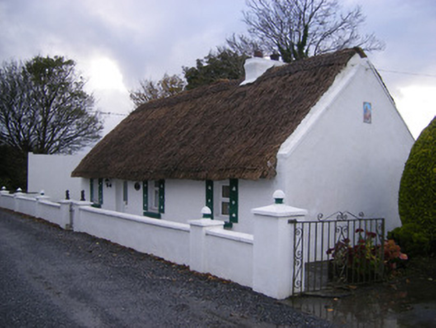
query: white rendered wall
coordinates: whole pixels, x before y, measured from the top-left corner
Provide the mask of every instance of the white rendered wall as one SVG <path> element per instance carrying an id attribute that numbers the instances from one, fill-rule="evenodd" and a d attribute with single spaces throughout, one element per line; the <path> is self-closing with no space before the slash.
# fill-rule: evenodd
<path id="1" fill-rule="evenodd" d="M 120 206 L 124 206 L 124 212 L 131 214 L 138 215 L 143 215 L 143 197 L 142 182 L 136 182 L 139 183 L 139 189 L 135 190 L 135 182 L 127 181 L 128 187 L 128 200 L 127 204 L 121 204 Z M 118 196 L 118 200 L 123 203 L 123 181 L 119 180 L 118 184 L 120 188 L 118 188 L 119 191 Z"/>
<path id="2" fill-rule="evenodd" d="M 205 181 L 179 180 L 165 180 L 165 213 L 162 214 L 162 218 L 174 222 L 186 223 L 191 220 L 201 217 L 201 210 L 205 203 Z M 135 190 L 134 186 L 137 181 L 128 181 L 128 200 L 126 205 L 123 199 L 123 180 L 111 179 L 110 181 L 111 187 L 107 187 L 105 179 L 103 179 L 103 204 L 102 208 L 135 215 L 143 216 L 143 189 L 142 182 L 139 182 L 140 186 L 139 190 Z M 94 198 L 98 199 L 98 188 L 97 179 L 94 179 Z M 89 179 L 84 179 L 83 185 L 86 186 L 86 192 L 89 196 Z"/>
<path id="3" fill-rule="evenodd" d="M 138 251 L 155 255 L 179 264 L 189 264 L 189 225 L 164 221 L 126 214 L 121 214 L 116 212 L 88 207 L 82 207 L 79 214 L 74 220 L 74 231 L 83 232 L 106 239 L 124 246 L 133 248 Z"/>
<path id="4" fill-rule="evenodd" d="M 181 180 L 165 180 L 165 213 L 162 214 L 162 219 L 182 223 L 186 223 L 201 216 L 201 208 L 205 206 L 206 194 L 206 188 L 205 181 Z M 276 180 L 260 180 L 256 181 L 244 180 L 239 180 L 238 185 L 239 190 L 238 201 L 238 223 L 234 224 L 232 230 L 236 232 L 252 233 L 254 216 L 251 211 L 255 207 L 273 202 L 272 195 L 275 190 L 281 188 Z M 143 216 L 143 201 L 142 182 L 140 182 L 140 190 L 134 190 L 135 181 L 128 181 L 128 201 L 126 205 L 123 200 L 123 180 L 109 179 L 110 187 L 107 186 L 106 179 L 103 179 L 103 202 L 102 209 Z M 218 188 L 215 188 L 214 198 L 215 214 L 215 219 L 222 220 L 228 220 L 218 215 L 219 197 Z M 90 200 L 90 194 L 89 179 L 82 179 L 82 189 L 84 189 L 86 194 L 86 200 Z M 98 200 L 98 179 L 94 179 L 94 198 Z"/>
<path id="5" fill-rule="evenodd" d="M 37 196 L 37 200 L 22 193 L 11 194 L 7 191 L 0 191 L 0 207 L 12 209 L 16 211 L 26 211 L 40 218 L 78 232 L 84 232 L 145 253 L 149 253 L 175 263 L 189 265 L 191 270 L 214 275 L 224 279 L 228 279 L 251 288 L 268 296 L 281 299 L 290 296 L 292 271 L 291 259 L 292 249 L 291 244 L 292 236 L 288 219 L 306 214 L 306 212 L 293 208 L 280 204 L 269 205 L 252 211 L 257 215 L 254 224 L 255 235 L 240 233 L 223 229 L 224 222 L 204 218 L 191 221 L 187 224 L 154 219 L 91 207 L 91 202 L 65 200 L 58 203 L 48 201 L 49 196 Z"/>
<path id="6" fill-rule="evenodd" d="M 239 193 L 238 198 L 239 206 L 238 210 L 239 222 L 233 225 L 232 231 L 252 234 L 254 225 L 254 214 L 252 213 L 252 209 L 262 206 L 265 204 L 269 204 L 274 202 L 272 196 L 275 190 L 280 189 L 277 179 L 269 180 L 262 179 L 257 181 L 247 180 L 239 180 Z"/>
<path id="7" fill-rule="evenodd" d="M 204 243 L 206 263 L 206 272 L 212 272 L 219 277 L 236 282 L 242 285 L 251 287 L 253 282 L 253 235 L 224 230 L 212 231 L 206 231 L 205 245 Z"/>
<path id="8" fill-rule="evenodd" d="M 181 180 L 165 180 L 165 212 L 162 216 L 163 219 L 182 223 L 186 223 L 191 220 L 201 217 L 201 209 L 205 206 L 206 190 L 205 181 Z"/>
<path id="9" fill-rule="evenodd" d="M 366 217 L 384 217 L 386 221 L 386 232 L 401 224 L 398 212 L 398 190 L 403 169 L 414 140 L 387 93 L 367 62 L 363 59 L 361 63 L 349 68 L 349 75 L 334 83 L 334 87 L 315 107 L 312 112 L 300 126 L 298 132 L 288 139 L 279 152 L 278 160 L 278 176 L 286 179 L 285 193 L 294 206 L 309 209 L 309 217 L 314 217 L 321 212 L 326 216 L 338 211 L 349 211 L 356 214 L 362 211 Z M 363 102 L 370 102 L 372 106 L 372 124 L 363 123 Z M 303 135 L 302 139 L 297 138 L 299 134 Z"/>
<path id="10" fill-rule="evenodd" d="M 161 217 L 167 220 L 184 223 L 195 218 L 199 217 L 201 209 L 205 205 L 206 199 L 206 186 L 205 181 L 181 180 L 165 180 L 165 214 Z M 238 223 L 234 224 L 231 231 L 247 233 L 252 233 L 254 216 L 251 211 L 253 208 L 273 202 L 272 195 L 278 184 L 275 180 L 260 180 L 256 181 L 244 180 L 238 180 Z M 228 221 L 228 217 L 221 217 L 219 214 L 220 198 L 219 191 L 220 181 L 214 181 L 214 219 Z"/>
<path id="11" fill-rule="evenodd" d="M 79 199 L 82 188 L 82 179 L 78 178 L 72 178 L 71 173 L 77 166 L 86 154 L 66 155 L 47 155 L 28 153 L 28 192 L 39 192 L 44 189 L 46 195 L 50 195 L 51 199 L 54 201 L 65 199 L 65 191 L 69 189 L 71 198 Z"/>
<path id="12" fill-rule="evenodd" d="M 114 211 L 116 210 L 116 205 L 117 205 L 115 201 L 117 199 L 118 195 L 118 191 L 116 187 L 117 185 L 116 181 L 103 179 L 103 208 Z M 94 179 L 94 198 L 98 199 L 98 179 Z M 122 199 L 122 194 L 120 195 L 121 199 Z"/>

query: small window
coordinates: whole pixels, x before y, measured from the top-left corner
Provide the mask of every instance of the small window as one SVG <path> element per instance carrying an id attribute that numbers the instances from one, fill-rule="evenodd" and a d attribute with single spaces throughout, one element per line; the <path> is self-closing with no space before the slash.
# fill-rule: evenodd
<path id="1" fill-rule="evenodd" d="M 211 180 L 206 180 L 206 195 L 205 204 L 211 211 L 211 217 L 213 220 L 214 216 L 214 182 Z"/>
<path id="2" fill-rule="evenodd" d="M 150 199 L 150 203 L 149 201 L 150 206 L 150 210 L 157 211 L 158 211 L 159 207 L 159 181 L 151 181 L 149 184 L 151 190 L 149 191 Z"/>
<path id="3" fill-rule="evenodd" d="M 230 186 L 228 185 L 222 185 L 221 192 L 221 215 L 226 216 L 228 216 L 230 212 Z"/>
<path id="4" fill-rule="evenodd" d="M 158 180 L 154 181 L 143 181 L 143 215 L 157 218 L 161 218 L 161 214 L 165 212 L 165 180 Z"/>
<path id="5" fill-rule="evenodd" d="M 128 181 L 124 181 L 123 184 L 123 200 L 126 205 L 128 204 Z"/>
<path id="6" fill-rule="evenodd" d="M 103 179 L 99 178 L 100 179 L 90 179 L 90 200 L 93 204 L 92 206 L 96 207 L 100 207 L 103 203 Z M 97 187 L 97 192 L 95 191 L 95 187 Z"/>
<path id="7" fill-rule="evenodd" d="M 91 202 L 94 202 L 94 179 L 91 178 L 90 181 L 90 198 L 89 198 Z"/>
<path id="8" fill-rule="evenodd" d="M 100 178 L 98 180 L 98 204 L 101 205 L 103 204 L 103 180 L 104 179 Z"/>
<path id="9" fill-rule="evenodd" d="M 213 205 L 213 201 L 216 209 L 215 216 L 224 221 L 226 221 L 224 227 L 231 228 L 234 223 L 238 223 L 238 179 L 230 179 L 226 181 L 206 181 L 206 206 Z M 216 197 L 214 197 L 212 191 L 215 193 Z"/>

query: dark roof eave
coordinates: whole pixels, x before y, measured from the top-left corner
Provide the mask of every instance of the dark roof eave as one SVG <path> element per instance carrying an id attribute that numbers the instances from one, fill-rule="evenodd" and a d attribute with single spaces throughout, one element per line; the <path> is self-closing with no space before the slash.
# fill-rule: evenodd
<path id="1" fill-rule="evenodd" d="M 277 173 L 275 168 L 268 168 L 262 171 L 255 169 L 250 169 L 245 168 L 241 169 L 235 169 L 221 170 L 216 172 L 202 171 L 178 172 L 159 171 L 149 172 L 142 172 L 116 175 L 105 172 L 87 172 L 75 171 L 70 175 L 73 177 L 80 177 L 90 179 L 104 178 L 125 180 L 132 181 L 140 181 L 168 179 L 183 180 L 201 180 L 199 181 L 212 180 L 217 181 L 231 179 L 255 180 L 264 179 L 271 179 L 275 177 Z"/>

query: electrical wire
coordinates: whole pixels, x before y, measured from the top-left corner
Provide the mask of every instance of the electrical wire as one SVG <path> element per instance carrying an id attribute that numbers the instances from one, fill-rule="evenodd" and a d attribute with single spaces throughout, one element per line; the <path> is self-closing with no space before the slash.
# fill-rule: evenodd
<path id="1" fill-rule="evenodd" d="M 430 74 L 423 74 L 419 73 L 405 72 L 397 71 L 382 69 L 377 69 L 378 71 L 383 72 L 398 74 L 409 75 L 417 76 L 426 77 L 436 78 L 436 75 Z"/>

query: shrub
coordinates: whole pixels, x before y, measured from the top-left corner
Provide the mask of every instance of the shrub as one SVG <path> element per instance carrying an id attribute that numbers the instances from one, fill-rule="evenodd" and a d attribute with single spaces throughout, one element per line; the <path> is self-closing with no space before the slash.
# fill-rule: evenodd
<path id="1" fill-rule="evenodd" d="M 412 253 L 424 251 L 428 253 L 428 249 L 436 235 L 436 118 L 434 118 L 427 128 L 424 129 L 412 148 L 404 169 L 400 184 L 399 197 L 399 213 L 403 226 L 407 226 L 407 228 L 397 229 L 394 234 L 398 243 L 410 253 Z M 407 233 L 413 233 L 409 237 Z"/>
<path id="2" fill-rule="evenodd" d="M 332 256 L 331 262 L 335 269 L 336 276 L 345 276 L 346 272 L 353 271 L 351 276 L 347 278 L 349 282 L 368 281 L 372 280 L 373 278 L 377 279 L 381 277 L 383 268 L 385 272 L 392 273 L 408 259 L 408 256 L 402 252 L 400 247 L 394 240 L 390 239 L 384 241 L 383 248 L 377 242 L 377 234 L 373 232 L 360 229 L 355 230 L 357 243 L 353 245 L 350 239 L 346 238 L 337 242 L 334 247 L 327 250 L 327 254 Z"/>
<path id="3" fill-rule="evenodd" d="M 400 245 L 405 252 L 410 256 L 428 255 L 432 249 L 431 240 L 417 223 L 407 223 L 401 227 L 397 228 L 392 231 L 388 233 L 388 238 L 393 240 Z"/>

